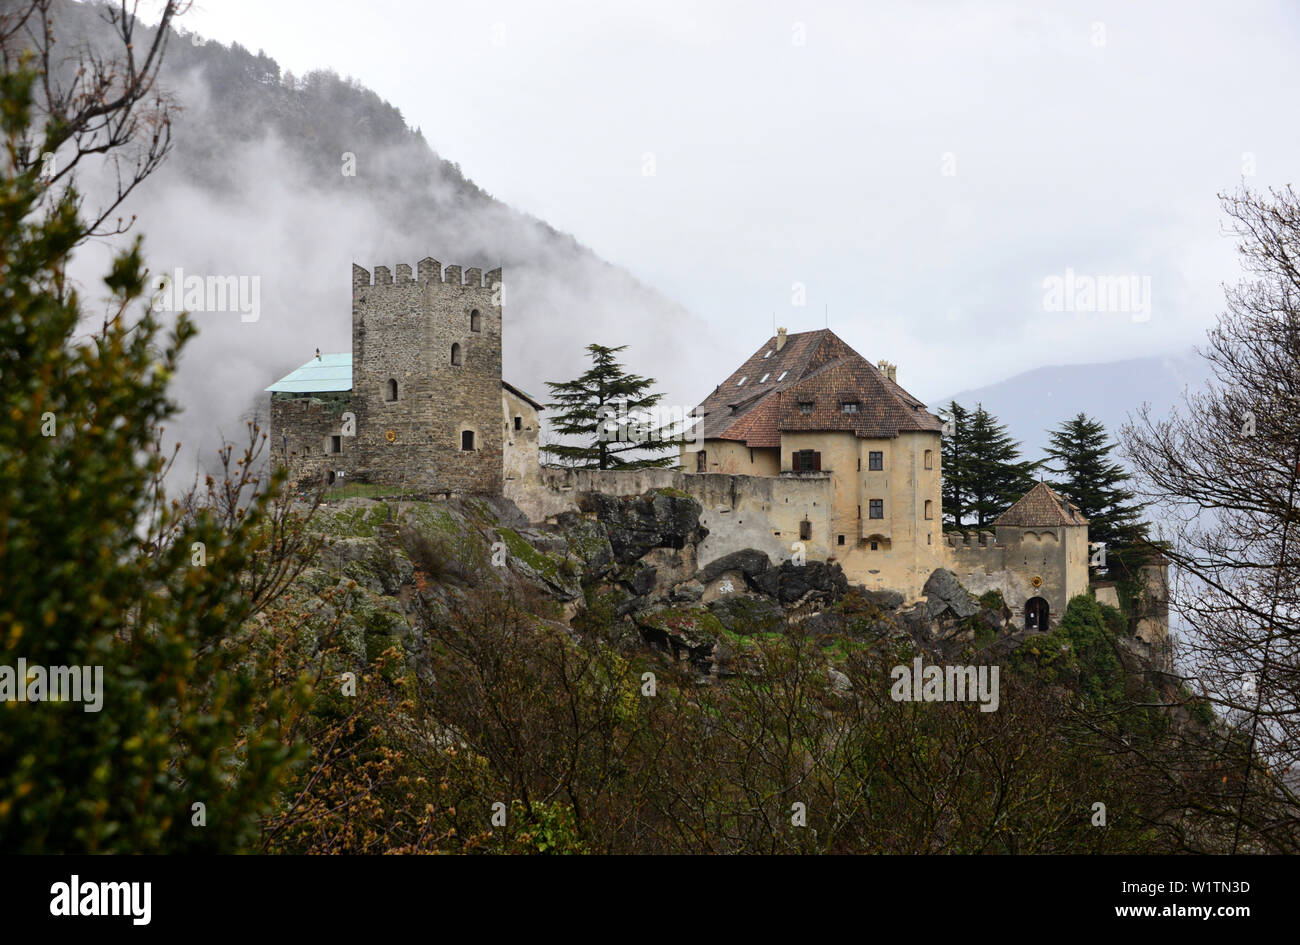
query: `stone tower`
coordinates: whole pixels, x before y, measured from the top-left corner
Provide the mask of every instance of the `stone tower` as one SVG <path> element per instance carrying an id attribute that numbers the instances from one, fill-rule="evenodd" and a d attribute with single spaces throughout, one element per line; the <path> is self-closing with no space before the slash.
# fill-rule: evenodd
<path id="1" fill-rule="evenodd" d="M 356 418 L 355 455 L 361 464 L 350 473 L 355 478 L 423 493 L 465 493 L 498 494 L 501 490 L 503 454 L 501 369 L 502 365 L 501 270 L 462 269 L 427 258 L 418 263 L 415 277 L 409 265 L 397 264 L 394 275 L 386 266 L 376 266 L 373 274 L 354 264 L 352 284 L 352 409 Z"/>

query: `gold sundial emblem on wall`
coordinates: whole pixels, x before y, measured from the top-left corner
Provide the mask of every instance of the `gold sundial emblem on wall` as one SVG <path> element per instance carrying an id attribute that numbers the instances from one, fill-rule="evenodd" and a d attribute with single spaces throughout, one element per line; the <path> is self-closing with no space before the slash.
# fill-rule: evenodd
<path id="1" fill-rule="evenodd" d="M 1034 588 L 1038 588 L 1042 586 L 1044 580 L 1039 576 L 1036 575 L 1031 578 L 1031 583 Z"/>
<path id="2" fill-rule="evenodd" d="M 390 443 L 395 442 L 397 435 L 395 430 L 390 428 L 386 430 L 385 435 L 385 439 Z"/>

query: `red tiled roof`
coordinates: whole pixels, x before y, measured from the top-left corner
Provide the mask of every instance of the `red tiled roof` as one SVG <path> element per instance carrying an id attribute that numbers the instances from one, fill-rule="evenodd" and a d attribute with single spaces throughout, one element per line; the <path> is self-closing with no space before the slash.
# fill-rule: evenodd
<path id="1" fill-rule="evenodd" d="M 704 439 L 740 440 L 750 447 L 778 447 L 782 431 L 846 430 L 860 437 L 893 437 L 904 431 L 941 431 L 941 422 L 924 409 L 924 405 L 888 378 L 828 329 L 791 334 L 781 351 L 776 351 L 776 337 L 769 339 L 695 409 L 701 416 Z M 843 413 L 842 401 L 858 402 L 857 413 Z M 813 415 L 801 414 L 799 402 L 813 402 Z"/>

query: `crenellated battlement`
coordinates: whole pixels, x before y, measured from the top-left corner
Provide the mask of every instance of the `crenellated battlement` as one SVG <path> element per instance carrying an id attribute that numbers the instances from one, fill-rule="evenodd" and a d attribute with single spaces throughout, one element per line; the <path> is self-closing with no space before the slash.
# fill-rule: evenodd
<path id="1" fill-rule="evenodd" d="M 354 290 L 374 286 L 439 284 L 475 288 L 491 288 L 501 283 L 503 270 L 499 267 L 485 272 L 479 267 L 462 268 L 458 265 L 448 265 L 444 268 L 440 262 L 429 256 L 417 262 L 414 272 L 409 264 L 399 263 L 392 269 L 387 266 L 375 266 L 372 272 L 364 267 L 354 263 L 352 267 L 352 285 Z"/>
<path id="2" fill-rule="evenodd" d="M 976 550 L 1005 547 L 998 543 L 994 531 L 982 530 L 977 533 L 967 532 L 949 532 L 945 534 L 949 548 L 959 551 L 968 550 Z"/>

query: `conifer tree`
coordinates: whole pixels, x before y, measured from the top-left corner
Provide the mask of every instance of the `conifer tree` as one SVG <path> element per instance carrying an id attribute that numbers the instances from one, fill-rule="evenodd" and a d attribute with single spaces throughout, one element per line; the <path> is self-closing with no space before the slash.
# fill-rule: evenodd
<path id="1" fill-rule="evenodd" d="M 677 456 L 653 456 L 678 447 L 653 420 L 653 410 L 662 398 L 661 394 L 648 392 L 656 380 L 627 372 L 614 356 L 627 346 L 612 348 L 592 343 L 586 347 L 594 365 L 576 380 L 564 382 L 547 382 L 555 401 L 546 407 L 560 411 L 552 421 L 554 431 L 561 435 L 582 438 L 580 443 L 554 443 L 543 446 L 541 450 L 555 457 L 563 464 L 579 468 L 620 469 L 663 467 L 676 465 Z"/>
<path id="2" fill-rule="evenodd" d="M 941 447 L 942 478 L 941 499 L 945 523 L 961 528 L 971 500 L 967 482 L 969 454 L 969 412 L 953 400 L 940 412 L 945 423 Z"/>
<path id="3" fill-rule="evenodd" d="M 1135 495 L 1125 485 L 1131 478 L 1121 464 L 1111 459 L 1110 454 L 1117 446 L 1109 439 L 1103 424 L 1082 412 L 1051 430 L 1051 444 L 1046 450 L 1048 468 L 1056 475 L 1053 484 L 1061 494 L 1077 505 L 1089 522 L 1089 541 L 1095 543 L 1105 543 L 1108 572 L 1121 562 L 1131 562 L 1133 546 L 1146 539 L 1147 528 L 1140 516 L 1145 505 L 1133 502 Z"/>
<path id="4" fill-rule="evenodd" d="M 1012 438 L 1005 426 L 978 403 L 976 409 L 970 416 L 964 447 L 966 452 L 960 486 L 970 498 L 965 508 L 975 516 L 975 526 L 982 528 L 992 525 L 995 519 L 1035 484 L 1034 474 L 1039 464 L 1020 460 L 1020 443 Z"/>

